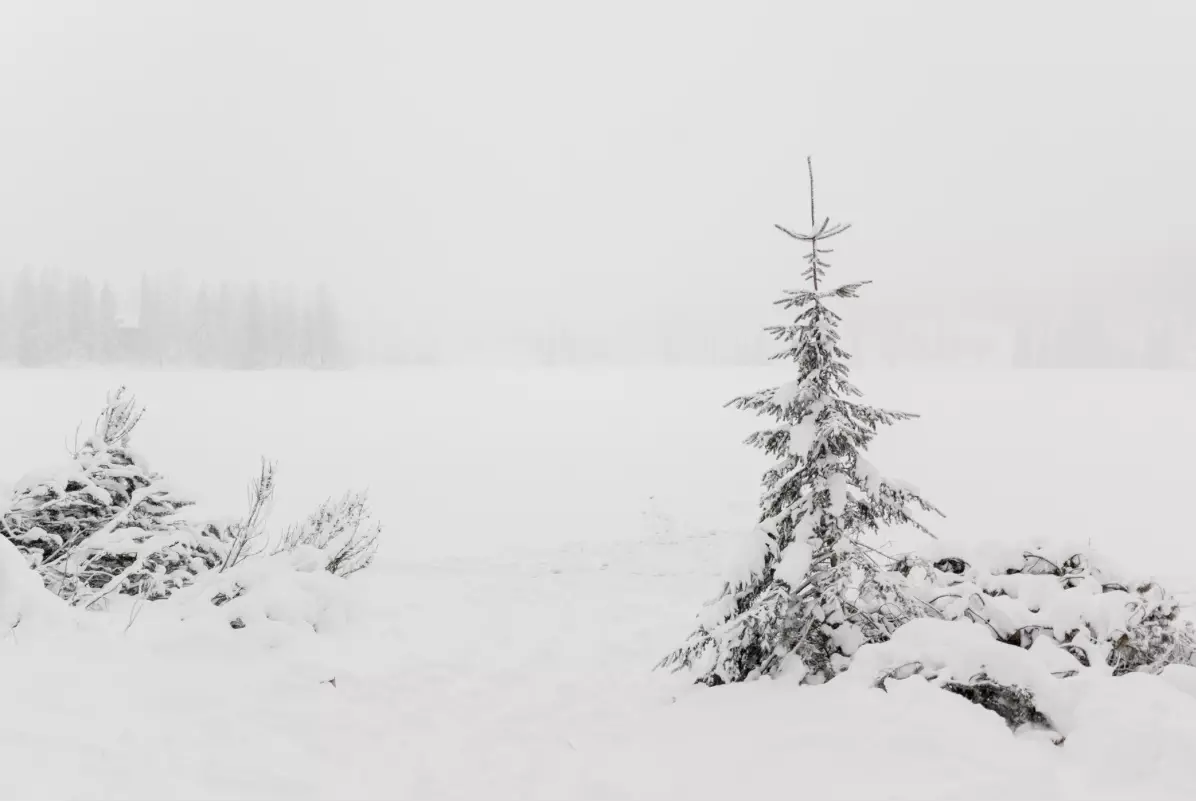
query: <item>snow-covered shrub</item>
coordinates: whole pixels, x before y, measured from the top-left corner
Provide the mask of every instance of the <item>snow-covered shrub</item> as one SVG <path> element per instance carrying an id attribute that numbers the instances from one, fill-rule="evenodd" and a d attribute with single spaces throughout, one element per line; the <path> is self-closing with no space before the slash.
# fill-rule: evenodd
<path id="1" fill-rule="evenodd" d="M 71 462 L 60 469 L 29 475 L 16 484 L 12 501 L 0 520 L 0 532 L 24 554 L 30 566 L 39 571 L 48 589 L 75 604 L 90 605 L 115 592 L 154 599 L 165 598 L 173 591 L 190 583 L 196 574 L 220 565 L 227 551 L 225 533 L 213 525 L 195 526 L 178 514 L 194 502 L 178 496 L 162 476 L 150 469 L 144 458 L 129 449 L 129 439 L 143 412 L 132 396 L 125 397 L 123 387 L 111 393 L 91 435 L 75 453 Z"/>
<path id="2" fill-rule="evenodd" d="M 811 207 L 811 234 L 784 233 L 810 246 L 804 277 L 812 282 L 812 290 L 788 290 L 778 304 L 797 313 L 793 323 L 768 329 L 784 348 L 774 358 L 795 361 L 798 375 L 790 383 L 733 400 L 732 405 L 776 418 L 776 425 L 752 435 L 747 442 L 779 460 L 765 475 L 759 525 L 745 538 L 743 561 L 730 573 L 720 597 L 708 604 L 687 643 L 661 660 L 660 667 L 695 669 L 699 682 L 713 685 L 736 682 L 795 665 L 808 683 L 824 682 L 845 668 L 860 644 L 884 641 L 901 625 L 926 613 L 921 602 L 906 591 L 904 577 L 888 570 L 860 540 L 883 525 L 906 524 L 925 530 L 913 517 L 912 506 L 938 513 L 911 485 L 883 476 L 863 455 L 880 426 L 916 417 L 910 414 L 879 409 L 851 400 L 862 393 L 848 381 L 850 355 L 839 345 L 839 315 L 829 307 L 835 301 L 855 298 L 866 281 L 831 288 L 819 287 L 825 272 L 825 241 L 848 229 L 847 225 L 818 224 Z"/>
<path id="3" fill-rule="evenodd" d="M 286 527 L 272 544 L 264 520 L 272 504 L 276 485 L 274 464 L 264 459 L 258 476 L 250 485 L 248 514 L 229 526 L 229 552 L 220 568 L 177 601 L 186 618 L 209 621 L 218 620 L 237 631 L 269 622 L 282 623 L 317 632 L 340 619 L 343 578 L 370 566 L 377 550 L 381 525 L 372 521 L 366 493 L 348 493 L 339 500 L 327 500 L 303 521 Z"/>
<path id="4" fill-rule="evenodd" d="M 888 691 L 894 682 L 923 681 L 958 695 L 1000 715 L 1014 731 L 1027 728 L 1052 732 L 1062 742 L 1060 722 L 1067 722 L 1066 706 L 1073 703 L 1056 669 L 1071 658 L 1052 644 L 1043 643 L 1030 650 L 1014 648 L 991 637 L 987 632 L 964 621 L 951 621 L 927 617 L 901 627 L 889 641 L 863 646 L 839 681 L 868 685 Z"/>
<path id="5" fill-rule="evenodd" d="M 884 647 L 862 649 L 848 671 L 886 688 L 893 681 L 915 678 L 923 679 L 997 713 L 1014 729 L 1029 727 L 1061 732 L 1058 709 L 1052 712 L 1049 700 L 1070 698 L 1062 689 L 1085 678 L 1111 678 L 1133 673 L 1161 674 L 1169 666 L 1192 666 L 1196 645 L 1196 626 L 1180 614 L 1180 604 L 1154 581 L 1138 581 L 1098 568 L 1088 554 L 1066 547 L 1019 549 L 1002 546 L 964 551 L 938 544 L 921 557 L 904 556 L 894 566 L 930 613 L 925 620 L 902 628 Z"/>
<path id="6" fill-rule="evenodd" d="M 212 572 L 157 607 L 178 620 L 232 630 L 259 630 L 317 633 L 327 631 L 343 624 L 346 620 L 348 583 L 326 570 L 327 554 L 314 546 L 304 545 L 293 550 L 256 556 L 222 572 Z"/>
<path id="7" fill-rule="evenodd" d="M 1196 627 L 1181 615 L 1180 603 L 1156 582 L 1117 575 L 1094 565 L 1090 557 L 1079 551 L 1059 547 L 1009 551 L 1003 554 L 960 556 L 946 553 L 922 558 L 905 557 L 897 567 L 915 587 L 920 597 L 946 620 L 968 619 L 987 628 L 996 640 L 1026 649 L 1047 638 L 1075 659 L 1063 674 L 1077 674 L 1080 668 L 1101 668 L 1114 676 L 1136 671 L 1158 673 L 1169 664 L 1191 664 L 1196 650 Z"/>
<path id="8" fill-rule="evenodd" d="M 333 582 L 369 566 L 377 549 L 380 526 L 371 522 L 365 494 L 346 494 L 342 499 L 326 501 L 302 523 L 286 528 L 272 546 L 265 525 L 275 491 L 275 465 L 265 459 L 249 490 L 249 508 L 244 517 L 227 524 L 195 523 L 182 513 L 194 503 L 176 494 L 169 483 L 128 446 L 143 411 L 123 387 L 111 393 L 91 435 L 73 450 L 71 463 L 53 470 L 28 475 L 15 485 L 12 500 L 0 509 L 0 534 L 23 556 L 31 578 L 71 604 L 94 609 L 119 594 L 161 601 L 196 583 L 204 572 L 220 578 L 204 603 L 219 608 L 254 588 L 258 608 L 281 594 L 287 572 L 295 575 L 292 591 L 302 598 L 304 588 L 326 582 L 303 577 L 317 569 Z M 235 628 L 270 614 L 233 616 Z"/>
<path id="9" fill-rule="evenodd" d="M 274 463 L 263 458 L 259 474 L 248 488 L 248 514 L 228 526 L 229 550 L 220 570 L 225 572 L 254 557 L 268 552 L 272 556 L 310 548 L 322 555 L 328 572 L 340 577 L 346 577 L 369 566 L 376 554 L 381 525 L 373 521 L 366 492 L 347 493 L 339 499 L 328 499 L 301 522 L 287 526 L 273 542 L 265 529 L 265 522 L 273 503 L 276 481 Z"/>
<path id="10" fill-rule="evenodd" d="M 302 522 L 286 527 L 273 553 L 294 552 L 306 548 L 313 548 L 324 556 L 326 571 L 343 578 L 368 567 L 372 562 L 377 551 L 381 528 L 377 522 L 370 522 L 371 514 L 366 492 L 347 493 L 338 500 L 329 499 L 323 503 Z"/>
<path id="11" fill-rule="evenodd" d="M 305 631 L 320 632 L 344 621 L 344 578 L 371 565 L 377 549 L 381 525 L 372 521 L 365 493 L 347 494 L 339 500 L 328 500 L 302 522 L 287 527 L 270 547 L 259 513 L 269 505 L 274 485 L 272 464 L 263 461 L 262 473 L 250 488 L 250 515 L 230 528 L 235 534 L 232 541 L 236 556 L 228 558 L 222 568 L 169 602 L 184 620 L 221 623 L 235 630 L 282 624 Z"/>
<path id="12" fill-rule="evenodd" d="M 266 548 L 264 528 L 265 522 L 273 503 L 276 484 L 275 475 L 276 465 L 263 457 L 258 475 L 250 484 L 248 490 L 248 511 L 243 518 L 231 524 L 227 527 L 229 547 L 220 569 L 223 572 L 235 567 L 244 561 L 264 552 Z"/>

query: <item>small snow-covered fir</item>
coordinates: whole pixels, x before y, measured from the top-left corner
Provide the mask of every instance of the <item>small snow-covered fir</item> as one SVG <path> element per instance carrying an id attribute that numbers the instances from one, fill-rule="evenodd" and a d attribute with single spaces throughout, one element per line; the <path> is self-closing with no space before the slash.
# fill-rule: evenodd
<path id="1" fill-rule="evenodd" d="M 129 439 L 143 412 L 122 388 L 110 394 L 93 432 L 75 453 L 72 461 L 59 470 L 32 474 L 16 484 L 13 498 L 1 520 L 3 534 L 23 553 L 30 565 L 40 573 L 48 589 L 75 604 L 91 605 L 114 593 L 161 598 L 190 583 L 195 575 L 219 565 L 227 549 L 225 532 L 213 525 L 194 525 L 178 514 L 193 503 L 177 495 L 163 476 L 151 470 L 144 459 L 129 448 Z"/>
<path id="2" fill-rule="evenodd" d="M 75 606 L 94 610 L 110 608 L 118 596 L 137 597 L 133 602 L 171 600 L 162 616 L 185 619 L 203 611 L 209 621 L 222 620 L 236 630 L 262 620 L 299 622 L 302 626 L 319 630 L 330 595 L 348 576 L 369 567 L 377 551 L 381 525 L 374 519 L 365 493 L 349 493 L 321 504 L 309 516 L 272 537 L 265 526 L 275 492 L 275 465 L 263 458 L 260 474 L 250 483 L 247 513 L 226 524 L 193 521 L 183 513 L 194 503 L 181 496 L 128 445 L 143 411 L 123 387 L 110 395 L 91 435 L 74 452 L 70 463 L 60 468 L 30 473 L 15 485 L 12 500 L 0 508 L 0 527 L 9 557 L 23 562 L 30 581 Z M 0 618 L 5 597 L 0 593 Z"/>
<path id="3" fill-rule="evenodd" d="M 732 400 L 731 405 L 775 418 L 775 425 L 752 434 L 746 442 L 778 459 L 776 465 L 764 474 L 760 521 L 744 542 L 742 563 L 732 567 L 721 595 L 700 614 L 699 625 L 687 643 L 661 661 L 664 667 L 696 669 L 701 683 L 722 684 L 795 667 L 808 682 L 823 682 L 844 669 L 860 644 L 885 641 L 900 624 L 925 614 L 924 604 L 905 590 L 905 580 L 858 541 L 883 525 L 909 524 L 926 531 L 913 515 L 912 507 L 939 512 L 910 485 L 886 478 L 862 455 L 880 427 L 915 416 L 872 407 L 854 400 L 862 395 L 849 381 L 848 354 L 840 345 L 840 315 L 830 307 L 833 302 L 855 298 L 866 281 L 825 288 L 827 241 L 850 227 L 816 219 L 811 167 L 811 233 L 803 235 L 778 226 L 784 233 L 810 247 L 803 276 L 813 288 L 787 291 L 777 304 L 797 314 L 792 323 L 767 329 L 783 346 L 773 359 L 787 359 L 797 364 L 797 377 L 789 383 Z"/>

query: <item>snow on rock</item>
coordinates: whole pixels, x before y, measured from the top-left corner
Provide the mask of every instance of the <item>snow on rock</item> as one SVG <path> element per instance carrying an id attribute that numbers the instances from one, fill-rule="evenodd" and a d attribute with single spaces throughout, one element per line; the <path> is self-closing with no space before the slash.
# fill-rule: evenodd
<path id="1" fill-rule="evenodd" d="M 1048 690 L 1060 681 L 1052 676 L 1038 656 L 995 640 L 982 628 L 965 621 L 948 621 L 926 618 L 909 622 L 898 629 L 888 642 L 861 646 L 847 672 L 838 680 L 873 686 L 888 672 L 897 667 L 918 663 L 924 665 L 923 675 L 948 673 L 953 677 L 967 678 L 983 672 L 1000 682 L 1024 687 L 1033 691 Z"/>

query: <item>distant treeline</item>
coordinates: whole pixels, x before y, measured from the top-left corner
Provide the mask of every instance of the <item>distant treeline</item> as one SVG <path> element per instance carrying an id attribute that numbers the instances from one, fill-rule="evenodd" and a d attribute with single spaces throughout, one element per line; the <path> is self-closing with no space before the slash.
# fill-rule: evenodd
<path id="1" fill-rule="evenodd" d="M 1166 293 L 1153 291 L 1153 286 L 1115 294 L 1103 287 L 1074 289 L 1066 303 L 1057 303 L 1050 293 L 1009 290 L 960 292 L 950 304 L 942 300 L 952 295 L 886 299 L 867 310 L 867 319 L 844 332 L 847 349 L 869 366 L 884 367 L 917 364 L 969 367 L 1067 369 L 1196 369 L 1196 322 L 1186 310 L 1189 294 L 1181 284 Z"/>
<path id="2" fill-rule="evenodd" d="M 136 290 L 50 269 L 26 269 L 7 281 L 0 281 L 0 362 L 35 367 L 93 364 L 137 364 L 167 367 L 203 367 L 249 369 L 284 368 L 332 368 L 346 365 L 349 358 L 341 322 L 331 293 L 325 285 L 306 291 L 283 282 L 188 282 L 180 275 L 144 276 Z"/>
<path id="3" fill-rule="evenodd" d="M 776 344 L 741 314 L 721 320 L 713 310 L 705 325 L 665 325 L 655 318 L 609 325 L 593 310 L 566 323 L 512 318 L 478 325 L 446 325 L 430 333 L 393 314 L 362 322 L 360 313 L 351 318 L 356 332 L 365 324 L 369 336 L 349 336 L 329 287 L 300 287 L 288 282 L 197 281 L 178 275 L 152 275 L 123 286 L 47 268 L 0 276 L 0 363 L 32 367 L 101 364 L 250 369 L 285 368 L 333 368 L 356 364 L 519 364 L 546 367 L 614 365 L 760 366 Z M 844 343 L 861 367 L 892 368 L 917 364 L 966 367 L 1196 369 L 1196 323 L 1186 311 L 1187 294 L 1177 287 L 1172 293 L 1121 296 L 1115 309 L 1098 293 L 1075 296 L 1069 304 L 1054 304 L 1034 293 L 962 294 L 949 305 L 936 296 L 876 296 L 863 298 L 860 322 L 844 331 Z"/>

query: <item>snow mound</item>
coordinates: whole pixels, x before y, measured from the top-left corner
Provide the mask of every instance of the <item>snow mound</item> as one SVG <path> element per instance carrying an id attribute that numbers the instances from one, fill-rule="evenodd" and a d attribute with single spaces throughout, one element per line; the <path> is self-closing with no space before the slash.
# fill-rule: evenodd
<path id="1" fill-rule="evenodd" d="M 155 618 L 175 623 L 179 622 L 208 631 L 224 631 L 264 639 L 273 646 L 282 640 L 342 630 L 351 618 L 351 583 L 325 570 L 328 554 L 313 546 L 302 546 L 292 551 L 250 559 L 227 571 L 207 573 L 189 587 L 175 593 L 169 599 L 153 603 L 151 611 Z"/>
<path id="2" fill-rule="evenodd" d="M 6 633 L 22 626 L 27 630 L 31 627 L 60 626 L 68 623 L 72 617 L 71 612 L 56 596 L 45 588 L 39 575 L 30 569 L 24 557 L 13 544 L 0 537 L 0 629 Z"/>
<path id="3" fill-rule="evenodd" d="M 960 665 L 979 660 L 1000 674 L 1042 684 L 1043 701 L 1066 726 L 1067 737 L 1063 747 L 1052 746 L 1051 733 L 1027 727 L 1015 732 L 984 708 L 917 678 L 888 683 L 887 692 L 873 687 L 867 670 L 852 678 L 857 669 L 822 686 L 803 686 L 786 677 L 679 692 L 675 702 L 648 709 L 637 720 L 603 738 L 573 738 L 579 751 L 591 759 L 590 770 L 616 784 L 622 798 L 755 799 L 967 799 L 971 798 L 1032 799 L 1184 798 L 1196 793 L 1196 781 L 1189 768 L 1191 751 L 1196 748 L 1196 702 L 1154 676 L 1093 677 L 1091 681 L 1059 681 L 1017 657 L 1018 651 L 974 637 L 962 622 L 918 621 L 901 628 L 888 655 L 883 644 L 861 649 L 876 666 L 935 645 L 935 638 L 946 633 L 951 644 L 937 650 L 937 658 Z M 787 766 L 796 754 L 802 766 L 828 768 L 785 776 L 771 770 L 743 771 L 743 766 Z M 866 770 L 834 770 L 849 763 L 852 755 L 866 760 Z M 1011 653 L 991 663 L 988 645 Z"/>

